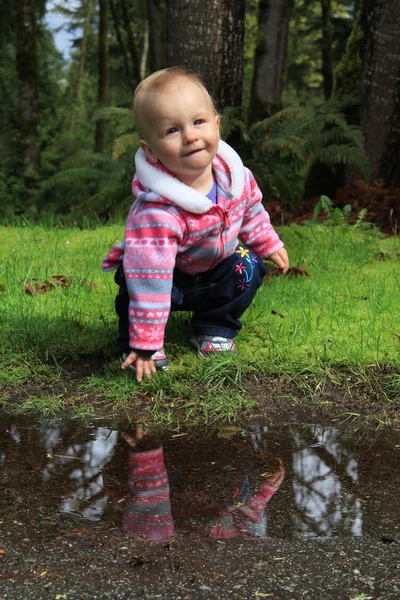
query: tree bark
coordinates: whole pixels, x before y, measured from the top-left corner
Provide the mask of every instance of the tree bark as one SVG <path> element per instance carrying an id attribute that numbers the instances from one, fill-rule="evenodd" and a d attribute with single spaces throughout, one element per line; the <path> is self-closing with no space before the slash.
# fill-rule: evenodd
<path id="1" fill-rule="evenodd" d="M 143 43 L 142 54 L 140 64 L 140 78 L 141 80 L 145 79 L 147 66 L 149 51 L 149 23 L 147 19 L 146 19 L 144 27 Z"/>
<path id="2" fill-rule="evenodd" d="M 108 0 L 99 0 L 100 17 L 99 22 L 99 64 L 98 93 L 98 104 L 99 108 L 107 105 L 108 97 L 108 36 L 107 34 Z M 102 119 L 99 119 L 96 124 L 94 152 L 101 153 L 104 147 L 104 143 L 106 122 Z"/>
<path id="3" fill-rule="evenodd" d="M 136 48 L 133 35 L 129 14 L 127 0 L 120 0 L 120 4 L 122 11 L 122 15 L 125 31 L 126 31 L 128 47 L 131 58 L 132 65 L 133 69 L 133 79 L 136 81 L 140 81 L 140 65 Z"/>
<path id="4" fill-rule="evenodd" d="M 150 47 L 149 56 L 149 61 L 150 71 L 153 72 L 165 68 L 166 64 L 166 53 L 165 42 L 163 34 L 165 27 L 163 9 L 163 4 L 162 0 L 147 0 L 147 7 L 148 21 L 150 25 L 149 33 L 150 37 L 149 42 Z"/>
<path id="5" fill-rule="evenodd" d="M 86 12 L 83 30 L 83 34 L 80 53 L 79 66 L 78 77 L 77 81 L 76 88 L 75 102 L 77 107 L 75 111 L 75 116 L 79 110 L 81 92 L 85 66 L 87 45 L 90 29 L 90 18 L 93 4 L 93 0 L 86 0 Z"/>
<path id="6" fill-rule="evenodd" d="M 321 0 L 322 10 L 322 65 L 323 87 L 325 100 L 328 100 L 332 94 L 333 82 L 332 50 L 332 15 L 331 0 Z"/>
<path id="7" fill-rule="evenodd" d="M 38 74 L 35 39 L 35 0 L 19 0 L 16 4 L 16 63 L 20 92 L 20 126 L 24 149 L 24 175 L 25 183 L 28 189 L 34 189 L 40 174 L 40 150 L 38 136 L 39 110 L 38 101 Z"/>
<path id="8" fill-rule="evenodd" d="M 242 91 L 245 0 L 169 0 L 167 12 L 167 62 L 169 66 L 184 65 L 198 73 L 202 78 L 220 110 L 227 106 L 241 106 Z"/>
<path id="9" fill-rule="evenodd" d="M 359 88 L 364 100 L 361 109 L 361 126 L 365 139 L 365 149 L 371 163 L 373 178 L 383 178 L 387 184 L 400 185 L 400 17 L 400 3 L 396 0 L 364 0 L 361 15 L 361 25 L 364 32 L 364 41 L 362 51 L 362 70 Z"/>
<path id="10" fill-rule="evenodd" d="M 129 65 L 129 60 L 125 45 L 122 36 L 119 22 L 119 18 L 116 6 L 114 0 L 109 0 L 110 8 L 112 16 L 115 31 L 123 62 L 125 74 L 126 74 L 129 84 L 132 90 L 134 90 L 136 83 L 135 79 L 134 79 L 132 70 Z"/>
<path id="11" fill-rule="evenodd" d="M 255 66 L 253 82 L 252 115 L 252 121 L 259 120 L 280 109 L 283 84 L 284 67 L 286 58 L 289 23 L 294 0 L 261 0 L 259 7 L 259 18 L 260 42 L 256 50 Z"/>

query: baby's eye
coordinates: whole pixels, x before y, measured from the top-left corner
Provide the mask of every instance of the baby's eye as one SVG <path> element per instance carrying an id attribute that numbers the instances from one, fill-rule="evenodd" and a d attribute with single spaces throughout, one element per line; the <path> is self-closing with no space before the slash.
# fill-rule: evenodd
<path id="1" fill-rule="evenodd" d="M 194 125 L 198 125 L 204 123 L 204 119 L 197 119 L 194 121 Z"/>
<path id="2" fill-rule="evenodd" d="M 176 132 L 179 130 L 175 127 L 171 127 L 171 128 L 167 130 L 167 134 L 171 134 Z"/>

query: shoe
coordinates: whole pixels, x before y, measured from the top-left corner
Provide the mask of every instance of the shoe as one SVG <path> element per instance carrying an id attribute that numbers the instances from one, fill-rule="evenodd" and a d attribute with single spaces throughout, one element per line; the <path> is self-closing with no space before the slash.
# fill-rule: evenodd
<path id="1" fill-rule="evenodd" d="M 169 362 L 163 349 L 162 349 L 155 352 L 151 357 L 153 359 L 155 366 L 157 370 L 167 370 L 169 366 Z M 127 367 L 136 373 L 136 368 L 134 363 Z M 125 361 L 128 356 L 127 352 L 121 355 L 122 360 Z"/>
<path id="2" fill-rule="evenodd" d="M 191 339 L 197 350 L 197 356 L 200 358 L 206 358 L 213 354 L 218 353 L 236 352 L 236 349 L 232 339 L 227 338 L 219 336 L 197 335 L 199 336 L 193 335 Z"/>

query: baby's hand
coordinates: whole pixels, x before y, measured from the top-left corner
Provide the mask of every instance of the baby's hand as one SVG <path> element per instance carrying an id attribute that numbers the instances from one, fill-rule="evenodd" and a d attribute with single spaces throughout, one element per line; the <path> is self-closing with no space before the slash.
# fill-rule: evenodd
<path id="1" fill-rule="evenodd" d="M 132 448 L 136 447 L 137 443 L 148 433 L 148 431 L 144 429 L 143 423 L 137 423 L 135 427 L 135 434 L 129 434 L 125 432 L 121 432 L 121 436 L 129 445 Z"/>
<path id="2" fill-rule="evenodd" d="M 279 458 L 279 466 L 277 471 L 271 475 L 269 475 L 266 479 L 268 482 L 268 484 L 274 487 L 279 488 L 285 476 L 285 470 L 282 462 Z"/>
<path id="3" fill-rule="evenodd" d="M 278 274 L 284 274 L 288 272 L 289 266 L 289 261 L 288 254 L 285 248 L 281 248 L 281 249 L 269 256 L 269 260 L 270 260 L 276 264 L 279 270 Z"/>
<path id="4" fill-rule="evenodd" d="M 132 351 L 121 366 L 122 369 L 124 369 L 135 363 L 136 375 L 136 380 L 140 383 L 142 380 L 144 374 L 147 379 L 151 379 L 152 375 L 156 370 L 154 362 L 151 357 L 143 357 Z"/>

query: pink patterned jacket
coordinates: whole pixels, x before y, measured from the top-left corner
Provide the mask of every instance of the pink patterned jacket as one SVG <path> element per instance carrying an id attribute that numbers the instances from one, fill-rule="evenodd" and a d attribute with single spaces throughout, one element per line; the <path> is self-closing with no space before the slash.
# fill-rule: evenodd
<path id="1" fill-rule="evenodd" d="M 261 203 L 262 195 L 251 172 L 243 164 L 237 153 L 226 142 L 220 141 L 217 155 L 212 164 L 217 183 L 217 204 L 213 204 L 209 199 L 181 182 L 160 164 L 153 165 L 147 161 L 145 153 L 139 148 L 135 156 L 136 172 L 132 185 L 136 199 L 131 208 L 127 219 L 124 242 L 115 245 L 103 262 L 103 271 L 115 270 L 122 261 L 129 294 L 130 347 L 140 350 L 157 350 L 162 348 L 165 328 L 170 311 L 173 271 L 175 267 L 188 274 L 202 273 L 214 267 L 232 254 L 236 248 L 238 239 L 264 260 L 284 246 L 272 226 L 267 212 Z"/>

